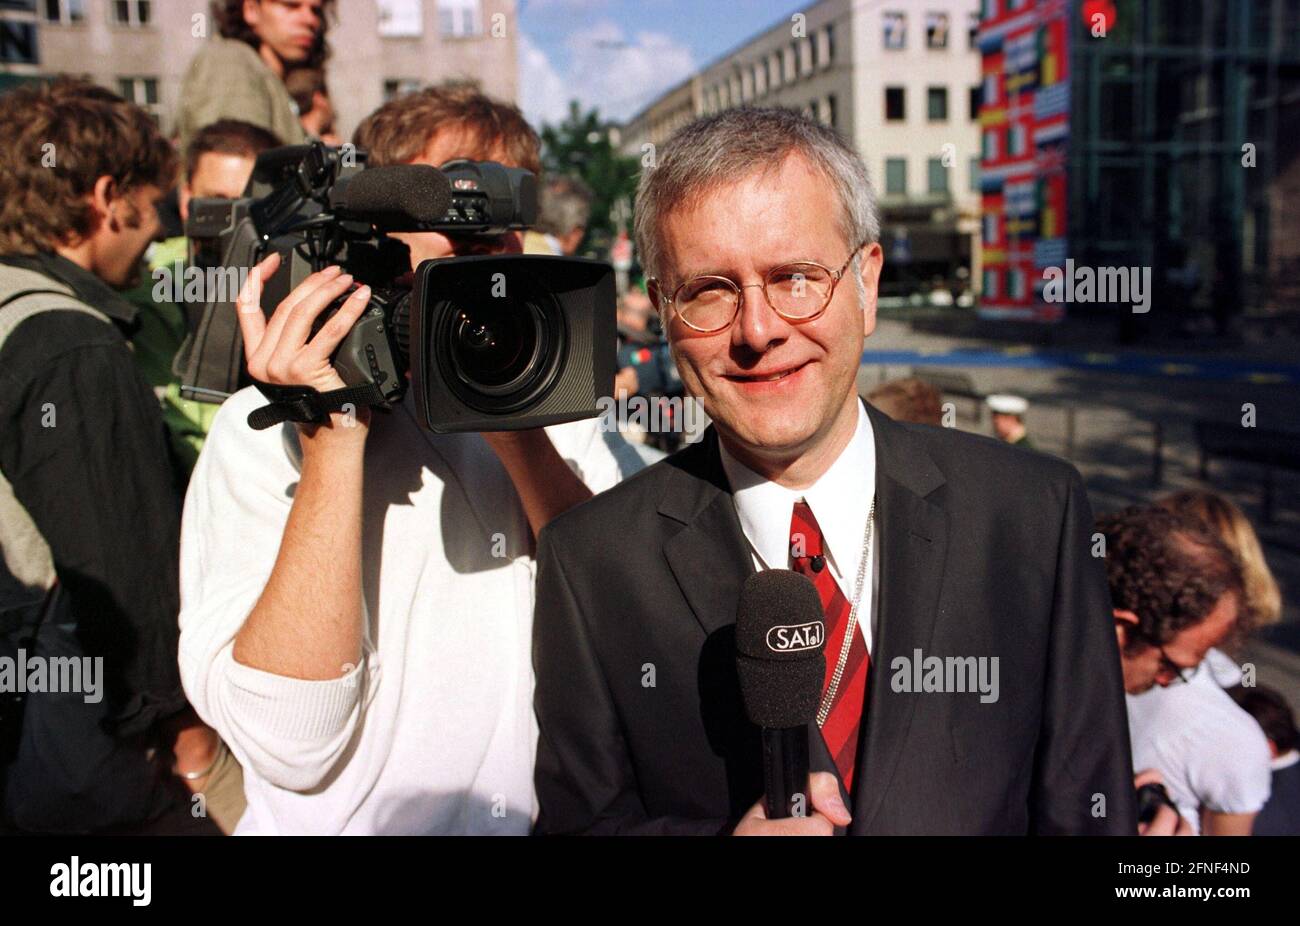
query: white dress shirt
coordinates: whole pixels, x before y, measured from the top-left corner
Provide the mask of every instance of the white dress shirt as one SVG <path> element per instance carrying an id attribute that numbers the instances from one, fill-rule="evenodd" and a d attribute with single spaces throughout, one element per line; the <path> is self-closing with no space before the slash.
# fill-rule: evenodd
<path id="1" fill-rule="evenodd" d="M 823 551 L 832 576 L 851 605 L 862 554 L 863 536 L 874 495 L 876 480 L 876 459 L 873 429 L 864 407 L 859 402 L 857 427 L 850 441 L 828 469 L 809 489 L 793 490 L 766 479 L 736 459 L 719 440 L 722 464 L 730 485 L 742 530 L 749 544 L 756 569 L 791 568 L 790 530 L 794 504 L 802 498 L 809 506 L 823 534 Z M 878 619 L 879 562 L 877 554 L 879 538 L 878 521 L 873 525 L 867 565 L 871 579 L 864 583 L 857 621 L 869 654 Z"/>

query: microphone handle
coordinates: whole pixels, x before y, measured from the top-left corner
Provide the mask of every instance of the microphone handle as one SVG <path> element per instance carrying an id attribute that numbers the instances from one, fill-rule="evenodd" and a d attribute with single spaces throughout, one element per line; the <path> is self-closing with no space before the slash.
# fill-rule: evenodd
<path id="1" fill-rule="evenodd" d="M 812 811 L 809 791 L 809 763 L 808 728 L 805 724 L 787 728 L 763 728 L 761 732 L 764 770 L 766 812 L 769 819 L 789 818 L 795 816 L 809 816 Z"/>

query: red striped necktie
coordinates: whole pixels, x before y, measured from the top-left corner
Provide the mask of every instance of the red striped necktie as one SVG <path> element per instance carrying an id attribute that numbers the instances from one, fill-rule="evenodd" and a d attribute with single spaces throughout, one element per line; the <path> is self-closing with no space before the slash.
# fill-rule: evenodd
<path id="1" fill-rule="evenodd" d="M 823 686 L 823 698 L 831 684 L 844 641 L 852 607 L 826 565 L 822 532 L 807 503 L 801 500 L 794 504 L 790 532 L 791 554 L 795 570 L 811 579 L 819 594 L 827 623 L 825 644 L 826 670 Z M 855 625 L 849 651 L 835 696 L 821 729 L 821 733 L 846 789 L 852 789 L 870 659 L 862 634 Z"/>

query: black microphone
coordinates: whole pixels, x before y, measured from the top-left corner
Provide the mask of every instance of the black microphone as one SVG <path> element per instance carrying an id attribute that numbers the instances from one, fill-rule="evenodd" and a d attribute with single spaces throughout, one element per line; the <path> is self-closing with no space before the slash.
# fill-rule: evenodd
<path id="1" fill-rule="evenodd" d="M 736 626 L 737 669 L 745 709 L 750 721 L 761 728 L 766 810 L 769 819 L 809 815 L 809 725 L 815 718 L 822 692 L 825 672 L 824 644 L 826 635 L 823 610 L 817 589 L 807 577 L 793 571 L 776 569 L 758 572 L 747 579 L 740 593 Z"/>
<path id="2" fill-rule="evenodd" d="M 441 171 L 429 165 L 405 164 L 366 169 L 337 181 L 330 193 L 330 206 L 339 218 L 364 220 L 388 231 L 417 230 L 420 225 L 434 224 L 444 220 L 452 198 L 450 183 Z"/>

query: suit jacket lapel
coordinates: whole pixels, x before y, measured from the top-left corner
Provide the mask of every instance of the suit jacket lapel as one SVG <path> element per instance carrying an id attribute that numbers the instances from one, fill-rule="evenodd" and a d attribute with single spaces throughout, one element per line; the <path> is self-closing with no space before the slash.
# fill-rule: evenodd
<path id="1" fill-rule="evenodd" d="M 664 544 L 664 553 L 681 590 L 697 620 L 708 635 L 734 621 L 741 585 L 754 568 L 720 461 L 716 433 L 711 427 L 701 441 L 671 463 L 677 467 L 660 503 L 659 513 L 686 525 Z"/>
<path id="2" fill-rule="evenodd" d="M 878 627 L 872 651 L 867 700 L 863 721 L 865 727 L 857 758 L 852 833 L 867 832 L 893 776 L 911 721 L 916 699 L 890 696 L 891 659 L 901 654 L 911 658 L 914 648 L 929 651 L 947 550 L 948 522 L 946 510 L 930 495 L 944 483 L 944 477 L 916 436 L 867 404 L 875 437 L 877 480 L 877 535 L 881 570 Z"/>

